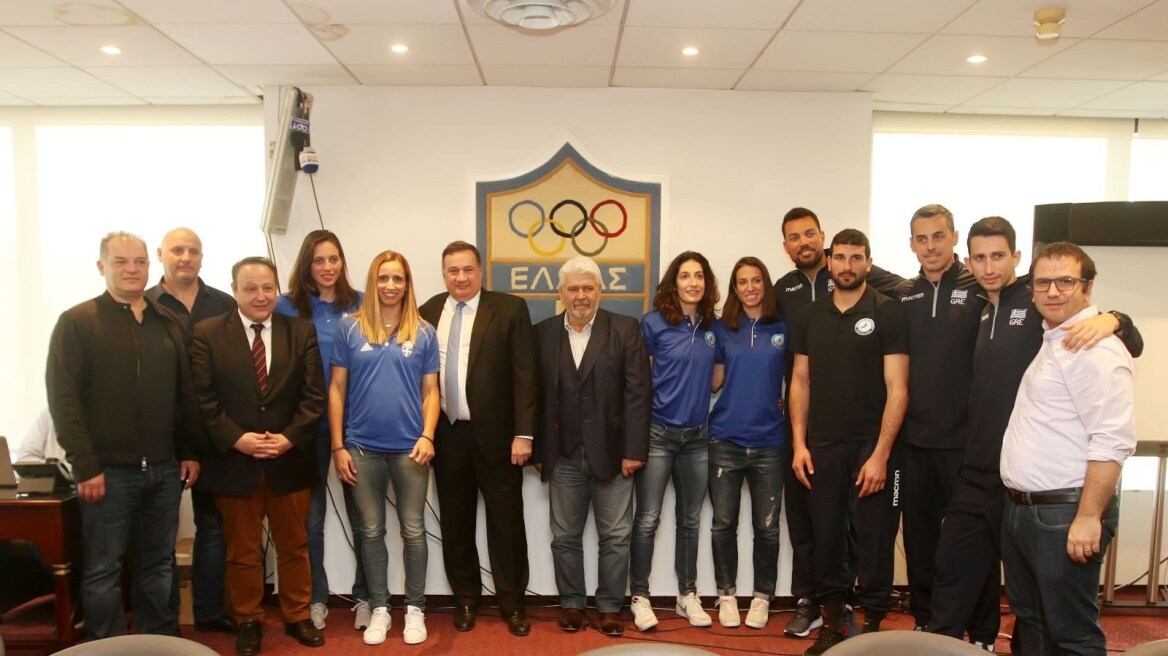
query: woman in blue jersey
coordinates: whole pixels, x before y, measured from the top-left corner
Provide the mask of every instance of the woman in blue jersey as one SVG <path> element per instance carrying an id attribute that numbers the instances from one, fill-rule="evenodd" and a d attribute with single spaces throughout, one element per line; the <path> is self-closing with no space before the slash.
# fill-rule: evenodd
<path id="1" fill-rule="evenodd" d="M 330 373 L 328 363 L 337 326 L 342 315 L 357 309 L 362 295 L 349 284 L 345 256 L 338 237 L 330 231 L 321 229 L 308 233 L 302 243 L 289 279 L 289 291 L 277 299 L 276 312 L 312 321 L 316 329 L 319 349 L 325 372 L 325 384 L 328 389 Z M 324 534 L 328 470 L 332 459 L 329 453 L 329 434 L 327 417 L 322 417 L 314 443 L 319 481 L 312 490 L 307 528 L 309 539 L 309 557 L 312 577 L 311 618 L 317 629 L 324 629 L 328 612 L 329 584 L 324 565 Z M 367 625 L 370 611 L 366 600 L 368 595 L 361 570 L 359 548 L 355 545 L 357 553 L 357 571 L 351 592 L 357 600 L 355 627 L 362 630 Z M 346 510 L 353 505 L 345 494 Z M 352 526 L 354 516 L 350 511 L 349 518 Z"/>
<path id="2" fill-rule="evenodd" d="M 709 417 L 709 490 L 713 511 L 711 537 L 720 624 L 731 628 L 741 622 L 736 595 L 738 550 L 737 535 L 742 483 L 745 478 L 750 493 L 753 534 L 753 598 L 745 621 L 748 627 L 765 628 L 776 585 L 779 548 L 779 518 L 784 469 L 781 455 L 786 423 L 782 405 L 783 382 L 787 352 L 787 330 L 777 308 L 777 296 L 765 265 L 755 257 L 743 257 L 734 265 L 721 320 L 715 324 L 716 346 L 713 387 L 722 390 Z"/>
<path id="3" fill-rule="evenodd" d="M 714 362 L 715 338 L 712 328 L 719 296 L 716 279 L 706 258 L 698 252 L 686 251 L 674 258 L 662 278 L 653 301 L 654 309 L 643 317 L 641 323 L 645 346 L 651 359 L 653 396 L 648 463 L 635 475 L 636 506 L 632 538 L 630 577 L 635 628 L 644 632 L 658 623 L 649 601 L 649 578 L 651 573 L 655 533 L 659 524 L 666 484 L 672 477 L 675 494 L 675 571 L 678 581 L 676 612 L 695 626 L 709 626 L 712 622 L 696 594 L 697 558 L 700 511 L 706 492 L 708 469 L 708 440 L 706 430 Z"/>
<path id="4" fill-rule="evenodd" d="M 383 643 L 391 624 L 388 609 L 388 554 L 385 542 L 387 487 L 392 484 L 402 541 L 405 578 L 405 615 L 403 639 L 406 644 L 419 644 L 426 639 L 424 592 L 428 554 L 423 516 L 428 485 L 430 460 L 434 457 L 434 433 L 440 409 L 438 381 L 439 360 L 435 329 L 419 317 L 408 261 L 395 251 L 385 251 L 374 258 L 369 270 L 365 297 L 358 312 L 343 316 L 331 354 L 332 379 L 329 388 L 329 420 L 334 467 L 340 479 L 352 489 L 365 574 L 373 610 L 363 641 L 371 645 Z"/>

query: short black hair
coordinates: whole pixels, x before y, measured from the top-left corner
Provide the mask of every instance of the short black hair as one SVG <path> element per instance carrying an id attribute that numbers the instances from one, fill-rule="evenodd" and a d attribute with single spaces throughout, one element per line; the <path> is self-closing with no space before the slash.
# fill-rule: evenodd
<path id="1" fill-rule="evenodd" d="M 275 264 L 269 258 L 260 256 L 250 256 L 242 259 L 234 264 L 231 271 L 232 283 L 233 287 L 236 284 L 238 271 L 244 266 L 249 265 L 263 265 L 270 269 L 274 277 L 278 280 L 278 274 Z"/>
<path id="2" fill-rule="evenodd" d="M 848 228 L 838 232 L 833 238 L 831 244 L 832 250 L 837 245 L 863 246 L 866 258 L 871 258 L 870 242 L 866 235 L 860 230 Z"/>
<path id="3" fill-rule="evenodd" d="M 971 244 L 974 237 L 985 237 L 1000 236 L 1006 238 L 1011 253 L 1016 252 L 1016 233 L 1011 223 L 1003 217 L 997 216 L 991 216 L 980 219 L 971 226 L 967 234 L 967 249 L 972 252 Z"/>
<path id="4" fill-rule="evenodd" d="M 1094 280 L 1097 274 L 1095 263 L 1089 255 L 1079 246 L 1070 242 L 1056 242 L 1044 245 L 1035 255 L 1030 265 L 1030 274 L 1033 275 L 1035 264 L 1038 260 L 1045 258 L 1050 259 L 1060 259 L 1065 257 L 1077 260 L 1080 264 L 1080 277 L 1088 281 Z"/>
<path id="5" fill-rule="evenodd" d="M 482 262 L 481 254 L 478 248 L 469 242 L 458 240 L 450 243 L 442 250 L 442 262 L 444 267 L 445 259 L 448 255 L 459 252 L 468 251 L 473 252 L 477 264 L 481 266 Z"/>
<path id="6" fill-rule="evenodd" d="M 810 218 L 814 220 L 817 228 L 821 229 L 819 220 L 815 212 L 809 209 L 801 207 L 794 207 L 785 214 L 782 221 L 781 228 L 782 233 L 785 237 L 785 227 L 789 222 L 805 218 Z"/>

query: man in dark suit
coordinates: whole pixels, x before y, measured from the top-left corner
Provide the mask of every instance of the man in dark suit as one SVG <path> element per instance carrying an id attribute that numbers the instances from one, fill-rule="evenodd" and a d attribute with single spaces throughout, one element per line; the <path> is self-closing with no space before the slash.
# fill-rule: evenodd
<path id="1" fill-rule="evenodd" d="M 544 480 L 549 481 L 553 560 L 562 609 L 560 627 L 569 633 L 581 629 L 586 598 L 582 540 L 590 501 L 599 538 L 597 602 L 603 634 L 618 636 L 624 633 L 619 617 L 628 581 L 633 504 L 633 474 L 647 461 L 651 397 L 650 368 L 639 324 L 635 319 L 600 309 L 601 273 L 594 260 L 578 256 L 565 263 L 559 273 L 559 292 L 565 311 L 536 325 L 542 398 L 540 417 L 536 428 L 534 461 Z"/>
<path id="2" fill-rule="evenodd" d="M 441 514 L 445 571 L 456 602 L 454 625 L 460 632 L 473 629 L 482 588 L 476 538 L 477 497 L 481 492 L 486 510 L 488 550 L 497 599 L 510 633 L 526 637 L 531 629 L 524 610 L 524 593 L 529 577 L 522 494 L 522 466 L 529 460 L 536 413 L 537 389 L 532 328 L 526 303 L 516 296 L 482 290 L 483 269 L 479 250 L 469 243 L 457 241 L 447 246 L 442 253 L 443 274 L 448 293 L 436 295 L 419 308 L 423 318 L 438 329 L 442 415 L 436 431 L 434 470 Z"/>
<path id="3" fill-rule="evenodd" d="M 223 518 L 227 549 L 226 589 L 229 608 L 239 626 L 235 652 L 247 656 L 260 652 L 262 633 L 264 578 L 262 558 L 262 521 L 266 514 L 278 556 L 279 599 L 286 632 L 308 647 L 319 647 L 325 640 L 310 620 L 311 581 L 306 526 L 311 485 L 316 481 L 311 440 L 324 407 L 323 370 L 314 327 L 308 322 L 273 313 L 277 290 L 275 266 L 266 258 L 247 257 L 232 267 L 232 288 L 239 309 L 196 325 L 190 352 L 197 396 L 206 424 L 213 455 L 204 461 L 204 475 L 198 480 L 201 488 L 213 494 Z"/>

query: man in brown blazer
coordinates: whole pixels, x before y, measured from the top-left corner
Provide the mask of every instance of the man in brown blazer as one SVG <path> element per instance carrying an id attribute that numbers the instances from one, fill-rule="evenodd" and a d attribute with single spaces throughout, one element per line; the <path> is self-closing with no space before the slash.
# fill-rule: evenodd
<path id="1" fill-rule="evenodd" d="M 477 498 L 481 492 L 486 510 L 488 548 L 495 590 L 503 616 L 512 635 L 527 636 L 531 629 L 524 610 L 524 593 L 529 577 L 522 493 L 522 467 L 530 459 L 538 393 L 532 328 L 526 303 L 516 296 L 482 290 L 482 259 L 476 247 L 460 240 L 447 246 L 442 255 L 443 274 L 448 293 L 436 295 L 419 308 L 424 319 L 438 329 L 442 413 L 436 432 L 434 468 L 441 515 L 444 566 L 455 600 L 454 627 L 460 631 L 473 629 L 482 587 L 476 539 Z"/>
<path id="2" fill-rule="evenodd" d="M 214 494 L 223 518 L 227 549 L 226 587 L 229 610 L 240 627 L 235 651 L 242 656 L 251 656 L 261 650 L 264 582 L 262 555 L 262 522 L 266 515 L 278 555 L 279 599 L 286 632 L 310 648 L 323 645 L 325 639 L 309 618 L 311 587 L 306 526 L 311 486 L 315 481 L 312 446 L 315 428 L 324 409 L 323 370 L 314 327 L 309 322 L 274 314 L 277 290 L 275 266 L 266 258 L 247 257 L 232 267 L 232 288 L 239 309 L 196 325 L 190 354 L 196 392 L 207 427 L 212 454 L 204 463 L 199 488 Z"/>

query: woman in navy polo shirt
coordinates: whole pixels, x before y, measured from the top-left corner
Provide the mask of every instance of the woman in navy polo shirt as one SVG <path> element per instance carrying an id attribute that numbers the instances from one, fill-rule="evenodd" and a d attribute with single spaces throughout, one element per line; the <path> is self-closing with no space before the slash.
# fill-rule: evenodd
<path id="1" fill-rule="evenodd" d="M 632 537 L 630 575 L 634 624 L 641 632 L 658 624 L 649 601 L 649 578 L 651 572 L 655 533 L 659 523 L 665 489 L 671 477 L 675 488 L 675 572 L 679 581 L 676 612 L 695 626 L 709 626 L 712 622 L 696 594 L 697 558 L 700 512 L 706 492 L 708 469 L 708 440 L 706 431 L 716 340 L 712 330 L 718 298 L 717 281 L 705 256 L 688 250 L 674 258 L 662 278 L 653 301 L 654 309 L 640 321 L 646 348 L 651 359 L 653 398 L 648 462 L 635 476 L 636 507 Z"/>
<path id="2" fill-rule="evenodd" d="M 344 313 L 356 310 L 363 296 L 350 285 L 344 252 L 338 237 L 330 231 L 321 229 L 309 232 L 303 240 L 289 279 L 289 291 L 277 298 L 276 313 L 312 321 L 316 329 L 320 355 L 324 365 L 325 387 L 327 391 L 330 379 L 329 359 L 338 323 Z M 321 419 L 314 443 L 319 482 L 312 489 L 307 529 L 309 540 L 309 556 L 312 581 L 311 618 L 317 629 L 324 629 L 330 590 L 324 563 L 324 535 L 328 470 L 331 462 L 328 421 L 326 416 Z M 368 596 L 360 562 L 359 545 L 354 545 L 358 565 L 351 593 L 357 599 L 355 627 L 363 630 L 369 619 Z M 346 489 L 345 504 L 347 510 L 353 506 Z M 354 525 L 352 512 L 348 512 L 350 524 Z"/>
<path id="3" fill-rule="evenodd" d="M 370 645 L 383 643 L 391 624 L 388 609 L 388 554 L 385 542 L 387 487 L 392 484 L 402 541 L 405 578 L 405 617 L 403 639 L 406 644 L 418 644 L 426 639 L 424 590 L 428 555 L 424 519 L 430 460 L 434 457 L 433 437 L 440 409 L 438 382 L 439 360 L 435 329 L 419 317 L 408 261 L 395 251 L 386 251 L 375 257 L 369 268 L 365 297 L 358 312 L 342 317 L 331 355 L 332 378 L 329 389 L 329 420 L 334 466 L 340 479 L 351 488 L 361 537 L 362 561 L 373 610 L 363 641 Z"/>
<path id="4" fill-rule="evenodd" d="M 786 422 L 782 404 L 783 381 L 787 354 L 787 331 L 777 306 L 777 298 L 767 267 L 755 257 L 743 257 L 734 265 L 721 321 L 715 323 L 716 347 L 713 387 L 723 389 L 709 417 L 709 491 L 713 509 L 711 537 L 720 624 L 735 628 L 740 622 L 736 592 L 738 551 L 737 534 L 742 482 L 745 478 L 750 493 L 753 534 L 753 597 L 746 619 L 747 626 L 760 629 L 766 626 L 776 585 L 779 548 L 779 519 L 784 470 L 782 451 Z"/>

